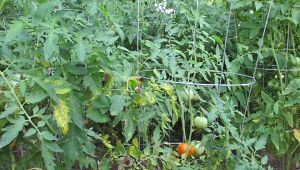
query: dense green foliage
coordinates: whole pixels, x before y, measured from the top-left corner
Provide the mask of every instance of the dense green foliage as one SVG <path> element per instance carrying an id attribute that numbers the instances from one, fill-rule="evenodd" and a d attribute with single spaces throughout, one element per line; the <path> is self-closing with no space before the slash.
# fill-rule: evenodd
<path id="1" fill-rule="evenodd" d="M 260 1 L 256 0 L 233 0 L 226 55 L 223 54 L 227 19 L 230 3 L 224 0 L 199 1 L 183 0 L 168 0 L 166 7 L 170 13 L 157 9 L 156 0 L 141 0 L 139 11 L 137 1 L 131 0 L 61 0 L 0 0 L 0 169 L 22 169 L 39 168 L 52 170 L 57 169 L 223 169 L 272 169 L 272 164 L 267 158 L 278 156 L 279 160 L 286 160 L 283 165 L 285 169 L 300 167 L 300 118 L 300 69 L 300 2 L 293 0 Z M 222 55 L 225 55 L 224 70 L 233 73 L 241 73 L 252 76 L 257 58 L 259 68 L 273 68 L 265 71 L 258 69 L 255 75 L 256 83 L 251 87 L 244 86 L 224 87 L 213 86 L 207 87 L 188 85 L 173 82 L 187 82 L 217 84 L 222 75 L 222 83 L 229 84 L 248 83 L 251 79 L 232 74 L 217 74 L 222 67 Z M 196 154 L 189 158 L 184 155 L 180 157 L 173 142 L 186 142 L 195 146 Z M 265 36 L 262 41 L 263 31 L 270 5 L 271 9 Z M 252 92 L 247 108 L 248 95 L 250 88 Z M 261 51 L 258 46 L 264 41 Z"/>

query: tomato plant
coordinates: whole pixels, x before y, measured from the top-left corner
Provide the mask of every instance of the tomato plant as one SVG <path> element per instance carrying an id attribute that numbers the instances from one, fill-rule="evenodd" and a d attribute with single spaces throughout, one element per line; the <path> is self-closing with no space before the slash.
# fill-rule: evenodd
<path id="1" fill-rule="evenodd" d="M 297 0 L 256 1 L 234 0 L 231 5 L 226 0 L 193 1 L 183 0 L 145 0 L 141 1 L 125 0 L 121 1 L 97 0 L 78 1 L 56 0 L 1 0 L 0 6 L 0 169 L 178 169 L 182 168 L 199 169 L 263 169 L 272 165 L 268 160 L 268 155 L 277 155 L 285 157 L 286 163 L 282 166 L 288 169 L 297 168 L 299 151 L 299 83 L 300 41 L 299 4 Z M 258 57 L 259 70 L 255 76 L 257 81 L 250 95 L 248 86 L 240 87 L 235 85 L 248 82 L 247 78 L 218 73 L 222 69 L 227 72 L 252 75 Z M 269 16 L 264 39 L 263 37 L 265 17 Z M 182 156 L 186 155 L 190 159 L 182 159 L 174 154 L 175 150 Z M 230 18 L 227 42 L 225 26 Z M 172 142 L 185 141 L 176 147 Z M 222 77 L 221 83 L 230 87 L 218 86 Z M 268 15 L 268 8 L 271 3 L 272 7 Z M 227 16 L 231 7 L 231 16 Z M 286 79 L 286 67 L 289 71 Z"/>

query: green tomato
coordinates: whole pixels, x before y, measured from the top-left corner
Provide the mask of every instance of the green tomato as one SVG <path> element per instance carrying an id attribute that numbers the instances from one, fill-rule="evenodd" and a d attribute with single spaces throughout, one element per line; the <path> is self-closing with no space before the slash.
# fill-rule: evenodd
<path id="1" fill-rule="evenodd" d="M 260 80 L 262 77 L 262 73 L 260 72 L 256 72 L 256 74 L 255 78 L 258 80 Z"/>
<path id="2" fill-rule="evenodd" d="M 203 129 L 207 127 L 208 125 L 208 121 L 206 117 L 200 116 L 198 116 L 194 118 L 194 123 L 195 127 L 199 129 Z"/>
<path id="3" fill-rule="evenodd" d="M 293 67 L 289 70 L 291 70 L 291 75 L 294 77 L 298 77 L 299 75 L 300 69 L 297 67 Z"/>
<path id="4" fill-rule="evenodd" d="M 270 80 L 270 82 L 269 80 L 267 84 L 268 88 L 269 88 L 273 89 L 274 87 L 274 83 L 275 81 L 274 80 Z"/>
<path id="5" fill-rule="evenodd" d="M 199 100 L 198 99 L 196 95 L 196 93 L 193 89 L 187 88 L 189 89 L 183 89 L 185 90 L 181 91 L 181 95 L 184 102 L 195 101 Z"/>
<path id="6" fill-rule="evenodd" d="M 195 156 L 201 156 L 205 151 L 205 146 L 203 146 L 200 142 L 198 143 L 195 145 L 194 144 L 195 152 Z"/>
<path id="7" fill-rule="evenodd" d="M 278 81 L 274 80 L 270 80 L 267 84 L 268 88 L 273 89 L 279 89 L 280 87 L 280 83 Z"/>

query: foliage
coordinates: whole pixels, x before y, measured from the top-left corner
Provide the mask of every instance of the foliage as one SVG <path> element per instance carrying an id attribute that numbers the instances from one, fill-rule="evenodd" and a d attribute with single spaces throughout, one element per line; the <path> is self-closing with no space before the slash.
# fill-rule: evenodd
<path id="1" fill-rule="evenodd" d="M 268 157 L 265 152 L 288 157 L 287 170 L 293 161 L 299 163 L 299 133 L 300 127 L 299 116 L 300 90 L 298 69 L 291 70 L 292 75 L 282 69 L 299 67 L 299 39 L 300 3 L 295 0 L 277 0 L 273 2 L 248 0 L 232 0 L 232 13 L 225 59 L 225 70 L 233 73 L 256 74 L 248 67 L 254 67 L 256 58 L 259 57 L 259 67 L 275 66 L 275 71 L 262 73 L 262 78 L 258 78 L 250 97 L 250 107 L 247 107 L 248 87 L 211 88 L 188 85 L 179 82 L 199 82 L 217 84 L 222 75 L 216 71 L 221 69 L 224 46 L 225 28 L 230 2 L 219 0 L 205 2 L 195 1 L 167 1 L 168 12 L 156 9 L 154 0 L 142 0 L 137 11 L 137 1 L 126 0 L 122 1 L 97 0 L 77 1 L 40 0 L 36 1 L 2 0 L 0 4 L 0 101 L 0 166 L 9 169 L 28 169 L 32 168 L 53 169 L 137 169 L 257 169 L 272 168 L 268 163 Z M 205 148 L 203 155 L 196 155 L 190 158 L 179 156 L 174 145 L 170 142 L 197 143 Z M 259 51 L 267 10 L 271 3 L 272 7 L 263 46 Z M 194 128 L 194 119 L 199 116 L 207 118 L 208 127 L 203 129 Z M 225 76 L 223 83 L 239 84 L 248 80 L 234 76 Z M 139 33 L 136 22 L 138 11 L 139 15 Z M 246 116 L 242 111 L 248 108 Z M 274 84 L 268 88 L 266 84 Z"/>

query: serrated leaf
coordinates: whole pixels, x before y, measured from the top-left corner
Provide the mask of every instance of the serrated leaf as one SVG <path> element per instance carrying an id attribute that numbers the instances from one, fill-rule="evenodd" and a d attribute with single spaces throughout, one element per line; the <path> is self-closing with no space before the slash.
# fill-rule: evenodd
<path id="1" fill-rule="evenodd" d="M 23 98 L 25 95 L 26 89 L 27 87 L 25 83 L 24 82 L 20 82 L 19 85 L 20 89 L 20 93 Z"/>
<path id="2" fill-rule="evenodd" d="M 286 95 L 296 91 L 296 90 L 300 89 L 300 79 L 293 79 L 288 85 L 284 91 L 285 96 Z"/>
<path id="3" fill-rule="evenodd" d="M 235 0 L 231 3 L 234 3 L 232 5 L 232 9 L 238 9 L 246 6 L 252 4 L 252 0 Z"/>
<path id="4" fill-rule="evenodd" d="M 36 132 L 36 130 L 34 128 L 30 128 L 26 133 L 24 136 L 25 137 L 29 137 L 35 134 Z"/>
<path id="5" fill-rule="evenodd" d="M 290 19 L 293 23 L 294 21 L 294 24 L 298 25 L 300 21 L 300 10 L 298 8 L 294 8 L 293 10 L 292 8 L 292 17 Z"/>
<path id="6" fill-rule="evenodd" d="M 48 36 L 46 41 L 45 41 L 43 49 L 44 53 L 44 57 L 47 62 L 56 52 L 58 55 L 58 44 L 57 46 L 58 40 L 58 36 L 53 32 L 51 32 Z"/>
<path id="7" fill-rule="evenodd" d="M 23 27 L 24 27 L 22 22 L 20 21 L 15 21 L 14 23 L 9 26 L 9 29 L 7 33 L 6 32 L 5 41 L 7 43 L 13 40 L 20 34 L 23 29 Z"/>
<path id="8" fill-rule="evenodd" d="M 72 166 L 74 164 L 75 160 L 78 160 L 80 156 L 81 150 L 80 151 L 81 145 L 77 137 L 77 130 L 76 126 L 72 126 L 74 127 L 71 127 L 69 133 L 68 131 L 67 138 L 68 140 L 64 143 L 63 148 L 64 152 L 63 153 L 64 161 L 65 159 L 68 166 Z"/>
<path id="9" fill-rule="evenodd" d="M 280 148 L 279 149 L 279 144 L 280 140 L 278 134 L 279 133 L 276 133 L 275 131 L 271 133 L 271 140 L 278 152 Z"/>
<path id="10" fill-rule="evenodd" d="M 295 138 L 296 138 L 299 143 L 300 143 L 300 131 L 296 129 L 293 129 L 293 133 Z"/>
<path id="11" fill-rule="evenodd" d="M 250 138 L 252 139 L 247 140 L 244 145 L 245 146 L 247 147 L 252 145 L 254 143 L 256 143 L 254 142 L 258 139 L 254 138 Z"/>
<path id="12" fill-rule="evenodd" d="M 127 142 L 132 138 L 135 131 L 136 124 L 134 122 L 132 116 L 131 117 L 127 117 L 127 121 L 123 124 L 126 124 L 124 125 L 124 129 L 123 133 L 125 137 L 126 142 Z"/>
<path id="13" fill-rule="evenodd" d="M 56 165 L 54 161 L 55 159 L 53 155 L 49 149 L 48 149 L 47 145 L 43 140 L 41 143 L 41 152 L 45 165 L 47 169 L 48 170 L 55 170 L 55 167 Z"/>
<path id="14" fill-rule="evenodd" d="M 93 110 L 93 111 L 88 112 L 87 116 L 86 114 L 87 118 L 88 118 L 97 123 L 104 123 L 109 122 L 110 119 L 109 118 L 107 115 L 99 113 L 99 112 Z"/>
<path id="15" fill-rule="evenodd" d="M 45 90 L 52 100 L 54 100 L 57 104 L 58 102 L 58 97 L 55 92 L 54 88 L 40 80 L 39 78 L 33 78 L 33 79 L 38 85 Z"/>
<path id="16" fill-rule="evenodd" d="M 274 102 L 274 101 L 269 95 L 262 91 L 261 94 L 263 99 L 265 103 L 269 104 L 273 104 Z"/>
<path id="17" fill-rule="evenodd" d="M 102 158 L 100 164 L 99 163 L 99 168 L 102 170 L 110 170 L 111 169 L 111 165 L 110 160 L 106 158 Z"/>
<path id="18" fill-rule="evenodd" d="M 292 113 L 288 112 L 283 113 L 284 116 L 286 121 L 287 121 L 289 126 L 292 127 L 293 127 L 294 123 L 294 119 Z"/>
<path id="19" fill-rule="evenodd" d="M 39 121 L 38 123 L 38 127 L 44 127 L 46 123 L 44 122 L 46 121 Z"/>
<path id="20" fill-rule="evenodd" d="M 21 116 L 16 120 L 15 120 L 14 124 L 7 126 L 1 130 L 4 132 L 1 137 L 0 144 L 0 149 L 6 146 L 7 145 L 17 137 L 19 133 L 23 128 L 25 123 L 25 118 L 22 116 Z"/>
<path id="21" fill-rule="evenodd" d="M 265 134 L 261 136 L 260 137 L 255 144 L 254 148 L 255 148 L 256 151 L 263 149 L 264 149 L 268 138 L 268 134 Z"/>
<path id="22" fill-rule="evenodd" d="M 70 116 L 75 125 L 81 129 L 83 128 L 82 114 L 83 112 L 80 101 L 79 100 L 74 94 L 71 94 L 70 97 L 70 101 L 69 103 L 71 110 Z"/>
<path id="23" fill-rule="evenodd" d="M 274 109 L 274 113 L 278 115 L 279 113 L 280 115 L 279 103 L 277 100 L 274 104 L 274 108 L 272 109 Z"/>
<path id="24" fill-rule="evenodd" d="M 114 95 L 114 97 L 113 95 L 111 99 L 112 105 L 111 103 L 110 111 L 111 115 L 115 116 L 119 114 L 123 109 L 125 105 L 125 101 L 123 96 L 119 95 Z"/>
<path id="25" fill-rule="evenodd" d="M 115 22 L 113 22 L 114 26 L 115 26 L 116 30 L 120 37 L 122 41 L 125 39 L 124 32 L 122 30 L 120 25 Z"/>
<path id="26" fill-rule="evenodd" d="M 17 105 L 13 104 L 14 105 L 8 105 L 8 106 L 5 110 L 5 111 L 0 114 L 0 119 L 4 118 L 8 116 L 18 110 L 19 107 Z"/>
<path id="27" fill-rule="evenodd" d="M 141 112 L 140 119 L 139 119 L 141 122 L 150 120 L 152 118 L 156 115 L 156 112 L 155 111 L 151 111 L 147 110 L 149 111 Z"/>
<path id="28" fill-rule="evenodd" d="M 154 144 L 160 143 L 161 136 L 160 132 L 161 133 L 160 127 L 158 125 L 153 132 L 153 135 L 151 139 Z"/>
<path id="29" fill-rule="evenodd" d="M 43 139 L 51 141 L 52 140 L 57 140 L 57 138 L 52 134 L 48 131 L 45 131 L 41 132 L 41 135 Z"/>
<path id="30" fill-rule="evenodd" d="M 267 164 L 268 160 L 268 155 L 265 155 L 261 160 L 262 165 L 263 165 Z"/>
<path id="31" fill-rule="evenodd" d="M 28 103 L 33 103 L 31 104 L 39 102 L 46 98 L 47 96 L 43 91 L 36 89 L 34 90 L 30 93 L 25 96 L 25 102 Z"/>
<path id="32" fill-rule="evenodd" d="M 76 45 L 75 47 L 77 56 L 80 61 L 83 62 L 85 61 L 87 56 L 86 47 L 83 43 L 81 39 Z"/>
<path id="33" fill-rule="evenodd" d="M 262 6 L 263 8 L 263 4 L 260 2 L 255 2 L 255 7 L 257 12 L 260 8 L 261 9 Z"/>
<path id="34" fill-rule="evenodd" d="M 45 146 L 51 151 L 54 152 L 63 152 L 63 151 L 58 145 L 58 144 L 53 142 L 43 141 Z"/>

